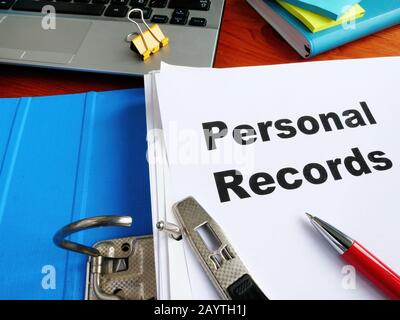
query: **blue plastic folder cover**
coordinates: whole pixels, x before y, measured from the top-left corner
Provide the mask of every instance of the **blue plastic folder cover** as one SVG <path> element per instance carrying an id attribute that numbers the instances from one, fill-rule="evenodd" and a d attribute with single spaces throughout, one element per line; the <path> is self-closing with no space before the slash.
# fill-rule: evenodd
<path id="1" fill-rule="evenodd" d="M 0 176 L 0 299 L 82 299 L 84 295 L 86 256 L 57 248 L 52 242 L 52 238 L 57 229 L 75 220 L 98 215 L 132 215 L 134 225 L 130 228 L 100 228 L 71 235 L 71 240 L 91 245 L 100 240 L 131 235 L 148 234 L 152 233 L 148 173 L 144 92 L 142 88 L 109 92 L 77 94 L 60 96 L 13 99 L 0 99 L 0 155 L 1 159 Z"/>

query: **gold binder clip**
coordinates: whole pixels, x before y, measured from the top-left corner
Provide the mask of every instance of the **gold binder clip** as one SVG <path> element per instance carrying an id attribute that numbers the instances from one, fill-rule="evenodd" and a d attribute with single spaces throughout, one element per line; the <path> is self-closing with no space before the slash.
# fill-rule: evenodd
<path id="1" fill-rule="evenodd" d="M 139 34 L 135 36 L 136 33 L 132 33 L 127 36 L 127 41 L 130 42 L 130 48 L 141 56 L 142 60 L 144 61 L 150 57 L 150 54 L 155 53 L 162 47 L 167 46 L 169 42 L 169 38 L 164 35 L 160 28 L 158 24 L 155 24 L 150 27 L 145 21 L 143 13 L 141 9 L 136 8 L 129 11 L 127 16 L 128 20 L 136 24 L 136 25 L 139 30 Z M 129 16 L 134 12 L 140 12 L 141 16 L 141 20 L 147 29 L 143 32 L 139 24 Z"/>

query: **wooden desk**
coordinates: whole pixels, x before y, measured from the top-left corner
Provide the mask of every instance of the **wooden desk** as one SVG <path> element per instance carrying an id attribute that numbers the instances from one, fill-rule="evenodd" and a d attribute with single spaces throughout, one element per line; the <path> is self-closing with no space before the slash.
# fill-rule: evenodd
<path id="1" fill-rule="evenodd" d="M 215 67 L 225 67 L 274 64 L 298 62 L 304 61 L 244 0 L 227 0 L 216 57 Z M 39 69 L 0 65 L 0 97 L 13 97 L 47 95 L 82 92 L 92 90 L 109 90 L 144 86 L 140 78 L 103 75 Z M 400 26 L 397 26 L 341 47 L 306 61 L 388 56 L 400 56 Z"/>

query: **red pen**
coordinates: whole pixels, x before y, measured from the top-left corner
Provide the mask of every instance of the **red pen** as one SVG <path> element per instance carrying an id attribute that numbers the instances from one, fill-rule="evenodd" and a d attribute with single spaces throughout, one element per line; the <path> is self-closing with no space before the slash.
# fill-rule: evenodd
<path id="1" fill-rule="evenodd" d="M 400 300 L 400 276 L 398 275 L 381 261 L 357 242 L 321 219 L 306 213 L 313 225 L 322 235 L 339 253 L 342 259 L 352 265 L 376 286 L 379 288 L 391 299 Z"/>

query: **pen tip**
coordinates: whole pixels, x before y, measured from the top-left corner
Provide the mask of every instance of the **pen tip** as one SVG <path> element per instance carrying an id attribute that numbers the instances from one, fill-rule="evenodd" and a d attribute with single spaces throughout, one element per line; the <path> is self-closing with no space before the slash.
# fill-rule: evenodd
<path id="1" fill-rule="evenodd" d="M 307 213 L 305 213 L 310 220 L 314 218 L 312 215 L 306 212 Z"/>

